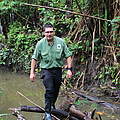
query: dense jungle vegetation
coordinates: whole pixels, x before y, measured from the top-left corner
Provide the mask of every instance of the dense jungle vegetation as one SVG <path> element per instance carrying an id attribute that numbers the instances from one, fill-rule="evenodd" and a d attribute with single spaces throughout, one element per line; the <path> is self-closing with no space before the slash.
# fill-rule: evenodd
<path id="1" fill-rule="evenodd" d="M 93 87 L 93 85 L 104 86 L 104 85 L 109 86 L 115 86 L 116 88 L 120 88 L 120 2 L 117 0 L 18 0 L 20 1 L 14 0 L 0 0 L 0 66 L 6 66 L 14 71 L 23 71 L 29 73 L 30 67 L 31 56 L 33 52 L 35 45 L 39 39 L 43 38 L 42 29 L 43 24 L 47 22 L 51 22 L 55 26 L 56 30 L 56 35 L 65 39 L 70 48 L 73 53 L 73 57 L 74 61 L 73 66 L 75 74 L 72 80 L 69 81 L 67 85 L 72 86 L 75 88 L 89 88 L 85 86 Z M 38 69 L 35 70 L 38 71 Z"/>

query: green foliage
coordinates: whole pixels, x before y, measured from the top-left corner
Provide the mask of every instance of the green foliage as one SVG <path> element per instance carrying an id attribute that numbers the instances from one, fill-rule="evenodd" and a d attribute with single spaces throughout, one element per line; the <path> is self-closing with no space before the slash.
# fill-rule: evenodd
<path id="1" fill-rule="evenodd" d="M 4 35 L 0 34 L 0 43 L 4 43 L 5 42 L 5 38 Z"/>
<path id="2" fill-rule="evenodd" d="M 13 11 L 17 11 L 17 10 L 16 6 L 20 4 L 19 1 L 14 2 L 16 1 L 2 0 L 4 1 L 0 2 L 0 15 L 6 14 L 8 12 Z"/>
<path id="3" fill-rule="evenodd" d="M 80 107 L 80 108 L 86 106 L 86 108 L 93 110 L 91 109 L 97 109 L 99 107 L 98 104 L 94 103 L 91 102 L 86 99 L 82 100 L 77 99 L 79 100 L 75 101 L 75 103 L 74 104 Z"/>
<path id="4" fill-rule="evenodd" d="M 9 63 L 6 63 L 9 55 L 9 49 L 7 48 L 2 48 L 0 51 L 0 65 L 4 65 Z"/>
<path id="5" fill-rule="evenodd" d="M 98 108 L 98 104 L 96 103 L 92 103 L 91 106 L 91 108 L 97 109 Z"/>
<path id="6" fill-rule="evenodd" d="M 106 66 L 102 68 L 102 69 L 96 77 L 97 77 L 102 84 L 103 84 L 107 83 L 110 79 L 115 85 L 119 85 L 116 87 L 119 87 L 120 83 L 120 76 L 118 74 L 118 70 L 119 66 L 117 65 L 113 66 Z"/>
<path id="7" fill-rule="evenodd" d="M 81 41 L 79 42 L 75 42 L 70 44 L 70 50 L 73 52 L 78 52 L 79 51 L 80 53 L 80 49 L 82 51 L 83 50 L 83 46 Z"/>
<path id="8" fill-rule="evenodd" d="M 84 105 L 89 103 L 89 101 L 87 100 L 78 100 L 74 103 L 77 105 Z"/>
<path id="9" fill-rule="evenodd" d="M 39 38 L 39 34 L 38 36 L 37 31 L 32 31 L 28 29 L 30 28 L 21 27 L 23 26 L 19 23 L 15 23 L 9 26 L 9 34 L 8 32 L 9 38 L 7 42 L 8 48 L 5 48 L 1 50 L 0 54 L 1 56 L 0 55 L 1 64 L 5 64 L 12 65 L 13 68 L 14 66 L 14 68 L 19 70 L 20 69 L 22 70 L 23 68 L 26 72 L 29 69 L 31 56 L 33 52 L 34 48 L 38 38 Z"/>
<path id="10" fill-rule="evenodd" d="M 115 27 L 113 25 L 108 27 L 108 23 L 104 21 L 99 21 L 96 19 L 93 20 L 92 18 L 75 15 L 71 14 L 68 12 L 63 12 L 59 11 L 59 9 L 65 10 L 69 10 L 82 13 L 84 14 L 96 16 L 108 19 L 112 19 L 107 17 L 111 16 L 109 14 L 109 13 L 114 14 L 110 12 L 110 11 L 109 2 L 103 0 L 97 1 L 99 0 L 79 0 L 77 4 L 76 0 L 69 4 L 72 1 L 61 0 L 50 0 L 52 1 L 44 0 L 28 0 L 18 0 L 20 1 L 14 0 L 3 0 L 0 4 L 0 9 L 1 21 L 5 23 L 6 21 L 7 32 L 8 36 L 8 40 L 4 40 L 6 39 L 1 35 L 0 36 L 0 42 L 1 42 L 7 46 L 1 50 L 0 51 L 0 64 L 4 64 L 11 65 L 15 67 L 17 67 L 17 66 L 21 69 L 28 70 L 32 53 L 33 53 L 34 47 L 36 43 L 39 36 L 41 37 L 42 35 L 38 33 L 37 29 L 41 30 L 41 26 L 45 23 L 50 21 L 55 26 L 56 30 L 56 35 L 60 37 L 64 37 L 66 41 L 69 45 L 70 46 L 70 50 L 74 53 L 75 57 L 78 55 L 77 62 L 82 63 L 80 62 L 86 63 L 91 56 L 92 50 L 92 46 L 93 30 L 96 25 L 96 30 L 94 44 L 94 58 L 100 59 L 98 57 L 104 54 L 105 53 L 101 54 L 101 52 L 106 44 L 109 45 L 108 40 L 107 42 L 105 38 L 109 37 L 108 30 L 111 31 L 110 30 Z M 111 74 L 110 70 L 107 70 L 107 68 L 102 68 L 102 69 L 97 77 L 100 81 L 105 82 L 108 76 L 113 80 L 118 81 L 118 75 L 116 79 L 115 76 Z M 34 4 L 52 7 L 57 9 L 58 7 L 58 11 L 50 9 L 35 7 L 24 5 L 24 3 Z M 104 70 L 110 72 L 110 76 L 105 73 L 103 73 Z M 116 55 L 118 58 L 120 55 L 118 52 Z M 79 75 L 75 75 L 75 79 L 80 76 Z M 103 41 L 99 38 L 102 36 L 103 37 Z M 113 73 L 117 74 L 113 69 L 112 72 Z M 116 21 L 112 20 L 112 24 Z M 117 36 L 118 41 L 119 41 L 119 37 Z M 71 82 L 71 80 L 68 81 Z M 91 27 L 91 32 L 90 30 Z M 118 45 L 119 47 L 119 42 Z"/>

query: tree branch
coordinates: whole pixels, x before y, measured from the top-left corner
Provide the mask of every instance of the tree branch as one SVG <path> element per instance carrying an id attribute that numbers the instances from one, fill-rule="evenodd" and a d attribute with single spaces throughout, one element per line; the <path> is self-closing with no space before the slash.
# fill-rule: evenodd
<path id="1" fill-rule="evenodd" d="M 36 5 L 34 4 L 23 3 L 22 5 L 31 6 L 40 8 L 44 8 L 53 10 L 58 11 L 65 12 L 73 14 L 82 16 L 87 17 L 88 17 L 100 20 L 104 21 L 111 22 L 111 20 L 105 19 L 99 17 L 91 16 L 86 14 L 82 14 L 78 12 L 68 11 L 70 10 L 64 10 L 59 8 L 55 8 L 47 6 Z"/>

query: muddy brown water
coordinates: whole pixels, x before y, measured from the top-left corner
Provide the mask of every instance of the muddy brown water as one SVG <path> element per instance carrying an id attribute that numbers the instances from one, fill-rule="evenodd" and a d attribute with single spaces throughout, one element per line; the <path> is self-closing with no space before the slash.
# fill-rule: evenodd
<path id="1" fill-rule="evenodd" d="M 36 80 L 36 82 L 32 83 L 29 79 L 29 75 L 22 74 L 3 71 L 0 71 L 0 114 L 4 114 L 8 113 L 8 114 L 12 112 L 7 109 L 12 108 L 16 108 L 23 105 L 26 105 L 35 106 L 32 104 L 23 97 L 18 94 L 17 91 L 21 92 L 23 94 L 30 99 L 30 100 L 39 105 L 42 107 L 44 106 L 44 89 L 42 83 L 42 79 L 41 81 L 38 77 Z M 21 112 L 27 119 L 28 120 L 42 120 L 43 114 L 39 113 Z M 16 120 L 16 117 L 12 115 L 8 116 L 0 117 L 0 119 L 11 120 Z"/>
<path id="2" fill-rule="evenodd" d="M 35 106 L 23 97 L 18 94 L 17 91 L 21 92 L 23 94 L 30 99 L 30 100 L 39 105 L 42 107 L 44 107 L 44 88 L 41 80 L 37 76 L 36 82 L 32 83 L 29 79 L 29 75 L 18 73 L 11 72 L 0 70 L 0 115 L 3 114 L 11 114 L 11 111 L 7 110 L 10 108 L 16 108 L 23 105 L 26 105 Z M 87 100 L 87 102 L 81 100 L 80 102 L 81 102 L 80 106 L 79 106 L 81 111 L 89 111 L 87 112 L 93 111 L 94 108 L 98 109 L 97 110 L 96 112 L 100 114 L 101 114 L 102 120 L 120 120 L 120 111 L 114 111 L 108 108 L 104 108 L 101 106 L 96 105 L 98 104 L 89 104 Z M 19 113 L 22 113 L 24 117 L 25 116 L 27 120 L 42 120 L 44 114 L 40 113 L 22 112 Z M 6 116 L 0 117 L 0 120 L 16 120 L 16 117 L 12 115 L 8 116 Z M 63 102 L 63 98 L 60 96 L 58 97 L 60 98 L 57 102 L 58 105 L 62 103 Z"/>

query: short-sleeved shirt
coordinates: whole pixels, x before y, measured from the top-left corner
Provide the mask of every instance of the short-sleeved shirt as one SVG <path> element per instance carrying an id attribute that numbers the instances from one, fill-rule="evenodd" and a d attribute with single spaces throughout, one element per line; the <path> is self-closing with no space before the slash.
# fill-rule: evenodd
<path id="1" fill-rule="evenodd" d="M 53 44 L 51 45 L 49 45 L 47 39 L 45 37 L 39 41 L 38 42 L 36 45 L 36 47 L 32 57 L 32 59 L 34 59 L 38 61 L 40 61 L 40 68 L 45 68 L 47 69 L 57 67 L 62 67 L 64 62 L 64 58 L 69 58 L 67 57 L 72 56 L 72 52 L 70 51 L 69 50 L 63 39 L 62 39 L 58 37 L 54 36 Z"/>

